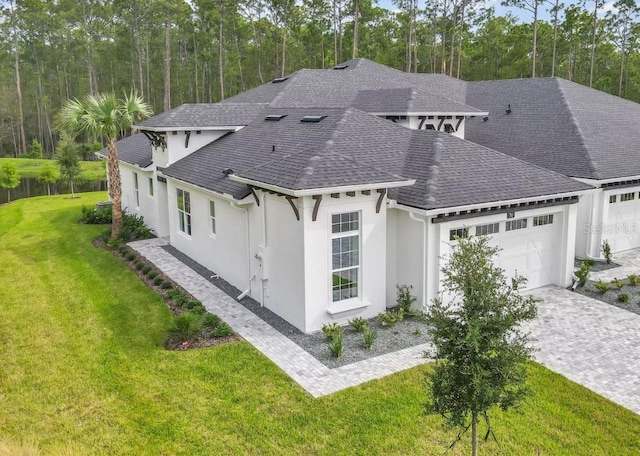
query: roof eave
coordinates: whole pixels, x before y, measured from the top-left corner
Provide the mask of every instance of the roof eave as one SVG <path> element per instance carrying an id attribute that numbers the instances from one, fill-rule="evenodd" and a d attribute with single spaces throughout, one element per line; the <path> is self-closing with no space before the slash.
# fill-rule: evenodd
<path id="1" fill-rule="evenodd" d="M 419 116 L 423 115 L 428 116 L 443 116 L 450 115 L 470 117 L 477 116 L 486 116 L 490 114 L 488 112 L 480 111 L 475 112 L 463 111 L 408 111 L 404 112 L 400 111 L 396 112 L 374 112 L 368 111 L 367 113 L 372 115 L 381 116 Z"/>
<path id="2" fill-rule="evenodd" d="M 323 187 L 296 190 L 270 184 L 239 176 L 231 173 L 228 177 L 233 181 L 260 188 L 295 197 L 311 196 L 321 194 L 339 193 L 349 191 L 353 191 L 374 190 L 384 188 L 392 188 L 410 186 L 415 184 L 415 179 L 411 179 L 396 181 L 376 183 L 359 184 L 343 186 Z"/>
<path id="3" fill-rule="evenodd" d="M 141 125 L 135 125 L 134 128 L 138 130 L 141 130 L 157 132 L 180 131 L 237 131 L 245 127 L 247 125 L 239 125 L 217 126 L 193 126 L 183 127 L 171 126 L 153 127 Z"/>

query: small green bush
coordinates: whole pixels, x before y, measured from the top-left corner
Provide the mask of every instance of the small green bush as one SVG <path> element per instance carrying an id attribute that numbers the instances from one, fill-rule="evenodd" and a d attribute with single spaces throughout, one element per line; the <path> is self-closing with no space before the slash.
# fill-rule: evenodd
<path id="1" fill-rule="evenodd" d="M 212 336 L 217 337 L 224 337 L 229 336 L 233 334 L 233 330 L 224 322 L 221 322 L 214 331 L 211 332 Z"/>
<path id="2" fill-rule="evenodd" d="M 574 274 L 578 278 L 578 282 L 580 286 L 584 286 L 585 285 L 588 278 L 588 276 L 591 270 L 591 266 L 586 260 L 581 262 L 580 267 Z"/>
<path id="3" fill-rule="evenodd" d="M 599 280 L 593 284 L 596 289 L 601 293 L 603 294 L 610 290 L 610 284 L 601 280 Z"/>
<path id="4" fill-rule="evenodd" d="M 420 336 L 422 334 L 419 328 L 416 328 L 413 333 L 416 336 Z"/>
<path id="5" fill-rule="evenodd" d="M 208 330 L 213 330 L 216 328 L 221 324 L 221 320 L 217 315 L 209 313 L 206 313 L 202 318 L 201 322 L 204 328 Z"/>
<path id="6" fill-rule="evenodd" d="M 416 301 L 416 297 L 411 294 L 412 286 L 402 285 L 396 285 L 397 293 L 397 303 L 399 308 L 403 311 L 403 315 L 410 315 L 412 312 L 411 305 Z"/>
<path id="7" fill-rule="evenodd" d="M 143 266 L 144 268 L 144 263 L 138 260 L 134 262 L 134 266 L 136 270 L 142 270 Z"/>
<path id="8" fill-rule="evenodd" d="M 357 317 L 350 320 L 349 319 L 348 324 L 357 332 L 361 332 L 365 331 L 368 327 L 369 326 L 369 322 L 365 319 L 361 317 Z"/>
<path id="9" fill-rule="evenodd" d="M 166 280 L 161 284 L 161 288 L 167 290 L 172 289 L 173 287 L 173 283 L 170 281 Z"/>
<path id="10" fill-rule="evenodd" d="M 191 340 L 200 334 L 203 329 L 200 316 L 189 312 L 185 312 L 175 317 L 174 317 L 170 328 L 167 333 L 167 341 L 175 341 L 177 340 L 183 342 Z"/>
<path id="11" fill-rule="evenodd" d="M 607 264 L 610 264 L 612 260 L 612 253 L 610 245 L 608 241 L 609 240 L 604 240 L 602 246 L 602 252 L 604 257 Z"/>
<path id="12" fill-rule="evenodd" d="M 391 327 L 400 321 L 402 321 L 404 317 L 404 313 L 401 308 L 396 311 L 387 310 L 387 311 L 379 315 L 378 316 L 378 320 L 382 326 L 386 326 Z"/>
<path id="13" fill-rule="evenodd" d="M 629 302 L 629 294 L 625 293 L 620 293 L 617 298 L 617 301 L 625 304 Z"/>
<path id="14" fill-rule="evenodd" d="M 336 358 L 340 358 L 343 353 L 343 337 L 342 333 L 338 333 L 333 336 L 328 345 L 328 347 L 332 355 Z"/>
<path id="15" fill-rule="evenodd" d="M 322 330 L 327 340 L 331 341 L 335 339 L 336 336 L 342 337 L 344 330 L 338 324 L 334 322 L 335 323 L 327 324 L 323 325 Z"/>
<path id="16" fill-rule="evenodd" d="M 158 276 L 158 272 L 152 269 L 146 274 L 148 278 L 152 280 L 156 278 Z"/>
<path id="17" fill-rule="evenodd" d="M 635 286 L 640 285 L 640 276 L 635 274 L 629 274 L 627 277 L 628 282 L 629 280 L 630 285 Z"/>
<path id="18" fill-rule="evenodd" d="M 157 286 L 160 286 L 164 281 L 164 279 L 162 277 L 158 276 L 153 279 L 153 284 Z"/>
<path id="19" fill-rule="evenodd" d="M 130 252 L 130 248 L 125 244 L 122 244 L 118 246 L 117 249 L 123 255 L 129 252 Z"/>
<path id="20" fill-rule="evenodd" d="M 81 221 L 86 224 L 110 224 L 112 220 L 112 212 L 110 206 L 104 207 L 97 209 L 93 209 L 82 205 L 82 217 Z"/>
<path id="21" fill-rule="evenodd" d="M 146 275 L 147 274 L 151 271 L 152 267 L 148 265 L 144 265 L 141 270 L 142 273 Z"/>
<path id="22" fill-rule="evenodd" d="M 124 213 L 122 219 L 122 226 L 117 238 L 124 242 L 130 242 L 135 240 L 148 239 L 153 237 L 153 233 L 151 231 L 144 223 L 143 217 L 136 216 L 135 214 L 130 214 Z"/>
<path id="23" fill-rule="evenodd" d="M 182 307 L 189 310 L 190 311 L 198 314 L 203 315 L 206 313 L 206 309 L 203 304 L 199 301 L 195 300 L 191 300 L 182 305 Z"/>
<path id="24" fill-rule="evenodd" d="M 124 256 L 127 261 L 131 261 L 135 259 L 136 258 L 136 254 L 132 252 L 129 252 L 124 255 Z"/>
<path id="25" fill-rule="evenodd" d="M 371 349 L 373 344 L 377 338 L 378 336 L 377 332 L 375 330 L 371 330 L 367 328 L 364 332 L 363 335 L 363 344 L 364 348 L 369 349 Z"/>
<path id="26" fill-rule="evenodd" d="M 612 285 L 620 289 L 624 287 L 624 282 L 614 277 L 611 281 L 611 285 Z"/>
<path id="27" fill-rule="evenodd" d="M 588 268 L 592 268 L 595 264 L 596 263 L 594 259 L 587 258 L 589 259 L 582 260 L 590 267 Z"/>

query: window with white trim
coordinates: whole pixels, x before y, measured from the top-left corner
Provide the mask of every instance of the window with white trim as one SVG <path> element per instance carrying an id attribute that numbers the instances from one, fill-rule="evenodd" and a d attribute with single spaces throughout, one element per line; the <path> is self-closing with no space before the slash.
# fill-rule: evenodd
<path id="1" fill-rule="evenodd" d="M 350 213 L 332 214 L 332 300 L 335 302 L 358 297 L 358 284 L 360 277 L 360 212 L 348 212 Z"/>
<path id="2" fill-rule="evenodd" d="M 505 226 L 505 231 L 513 231 L 521 229 L 526 229 L 527 227 L 527 220 L 528 219 L 524 218 L 523 219 L 511 220 L 506 221 Z"/>
<path id="3" fill-rule="evenodd" d="M 610 195 L 609 198 L 609 203 L 612 204 L 617 202 L 617 195 Z"/>
<path id="4" fill-rule="evenodd" d="M 135 172 L 133 172 L 134 184 L 134 192 L 136 205 L 137 209 L 140 205 L 139 188 L 138 174 Z"/>
<path id="5" fill-rule="evenodd" d="M 635 199 L 635 192 L 631 192 L 633 193 L 625 193 L 620 195 L 620 200 L 621 202 L 630 201 Z"/>
<path id="6" fill-rule="evenodd" d="M 209 202 L 210 216 L 210 226 L 211 234 L 214 235 L 216 234 L 216 219 L 215 206 L 215 202 L 210 200 Z"/>
<path id="7" fill-rule="evenodd" d="M 181 231 L 188 235 L 191 235 L 190 193 L 181 189 L 177 189 L 177 204 L 179 223 L 178 227 L 180 231 Z"/>
<path id="8" fill-rule="evenodd" d="M 499 223 L 492 223 L 490 224 L 476 226 L 476 234 L 477 236 L 494 234 L 499 232 Z"/>
<path id="9" fill-rule="evenodd" d="M 553 222 L 553 214 L 549 214 L 541 216 L 533 217 L 533 227 L 546 225 L 554 223 Z"/>
<path id="10" fill-rule="evenodd" d="M 469 237 L 469 229 L 465 227 L 466 228 L 459 228 L 450 230 L 450 241 L 454 241 L 458 239 L 459 238 L 465 238 Z"/>
<path id="11" fill-rule="evenodd" d="M 148 182 L 148 186 L 149 196 L 152 197 L 154 196 L 154 184 L 153 177 L 149 177 Z"/>

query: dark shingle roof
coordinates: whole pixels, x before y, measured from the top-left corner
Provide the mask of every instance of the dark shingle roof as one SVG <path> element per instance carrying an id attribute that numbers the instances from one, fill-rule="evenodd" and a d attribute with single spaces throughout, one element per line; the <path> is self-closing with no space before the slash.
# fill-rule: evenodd
<path id="1" fill-rule="evenodd" d="M 569 176 L 586 178 L 603 179 L 640 175 L 640 163 L 637 159 L 640 140 L 640 105 L 593 89 L 558 78 L 543 78 L 476 82 L 468 83 L 467 102 L 489 112 L 489 120 L 485 122 L 479 118 L 468 120 L 465 130 L 465 137 L 469 140 Z M 511 114 L 505 113 L 510 103 Z"/>
<path id="2" fill-rule="evenodd" d="M 283 109 L 269 110 L 268 114 L 289 114 L 280 121 L 257 120 L 248 126 L 206 146 L 164 170 L 166 175 L 218 192 L 231 194 L 238 199 L 248 195 L 248 187 L 223 175 L 223 169 L 231 168 L 235 175 L 267 184 L 294 190 L 416 180 L 413 186 L 391 189 L 390 196 L 402 204 L 427 209 L 431 209 L 581 191 L 590 187 L 558 174 L 458 138 L 439 132 L 410 130 L 354 109 Z M 319 123 L 301 123 L 302 115 L 327 115 Z"/>
<path id="3" fill-rule="evenodd" d="M 266 104 L 255 101 L 252 103 L 232 103 L 222 104 L 218 103 L 214 104 L 201 103 L 195 104 L 183 104 L 169 111 L 159 114 L 141 122 L 135 125 L 142 128 L 201 128 L 221 126 L 239 126 L 246 125 L 260 115 L 266 106 Z"/>
<path id="4" fill-rule="evenodd" d="M 143 133 L 136 133 L 117 141 L 116 146 L 118 153 L 118 160 L 145 168 L 152 164 L 152 148 L 148 139 Z M 97 154 L 103 157 L 107 157 L 108 152 L 106 148 L 105 148 L 97 152 Z"/>

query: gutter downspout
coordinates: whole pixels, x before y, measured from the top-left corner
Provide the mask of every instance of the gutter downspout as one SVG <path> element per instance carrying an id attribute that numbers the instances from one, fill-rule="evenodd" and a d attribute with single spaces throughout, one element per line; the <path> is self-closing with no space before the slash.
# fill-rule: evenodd
<path id="1" fill-rule="evenodd" d="M 422 268 L 422 304 L 423 308 L 426 308 L 427 302 L 426 303 L 427 289 L 427 276 L 426 278 L 427 266 L 427 223 L 426 219 L 419 218 L 415 216 L 413 212 L 409 212 L 409 216 L 411 220 L 422 223 L 423 227 L 423 237 Z"/>
<path id="2" fill-rule="evenodd" d="M 251 272 L 250 245 L 250 229 L 249 212 L 247 208 L 241 207 L 234 201 L 230 201 L 230 205 L 235 209 L 241 210 L 245 212 L 246 218 L 246 223 L 247 227 L 246 231 L 247 251 L 247 266 L 249 270 L 249 276 Z M 251 282 L 255 276 L 250 276 L 249 279 L 248 288 L 241 293 L 237 298 L 238 302 L 245 297 L 250 293 L 251 289 Z"/>

